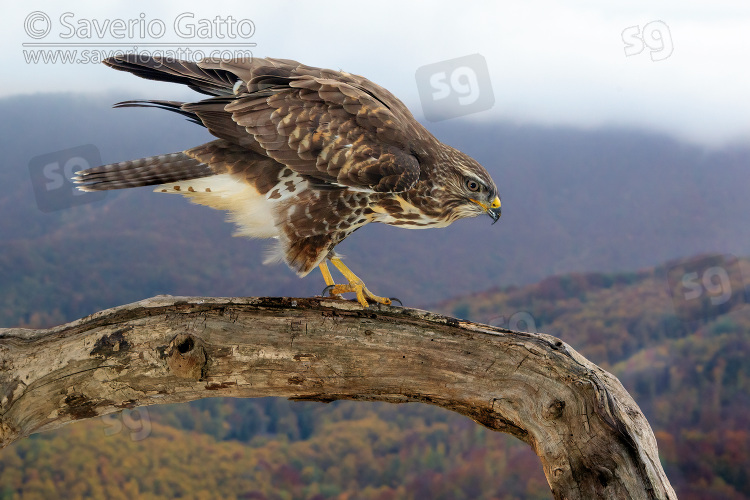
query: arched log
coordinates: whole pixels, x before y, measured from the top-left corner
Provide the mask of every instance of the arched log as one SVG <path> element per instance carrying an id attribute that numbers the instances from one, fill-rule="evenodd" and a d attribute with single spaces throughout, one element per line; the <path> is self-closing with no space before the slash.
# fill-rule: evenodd
<path id="1" fill-rule="evenodd" d="M 419 310 L 395 307 L 362 308 L 355 302 L 318 298 L 212 298 L 160 296 L 100 312 L 49 330 L 0 329 L 0 447 L 36 432 L 57 428 L 68 423 L 138 406 L 183 402 L 216 396 L 249 397 L 277 396 L 300 400 L 334 401 L 340 399 L 428 403 L 456 411 L 493 430 L 508 433 L 528 443 L 540 458 L 555 499 L 633 498 L 677 499 L 660 463 L 655 438 L 644 415 L 616 378 L 584 358 L 566 343 L 546 334 L 517 332 L 459 320 Z"/>

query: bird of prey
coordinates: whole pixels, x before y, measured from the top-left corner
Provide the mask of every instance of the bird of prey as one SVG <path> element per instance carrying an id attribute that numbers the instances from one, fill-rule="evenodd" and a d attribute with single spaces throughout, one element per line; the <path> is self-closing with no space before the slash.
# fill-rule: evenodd
<path id="1" fill-rule="evenodd" d="M 208 129 L 218 139 L 185 151 L 100 166 L 77 172 L 78 189 L 93 191 L 156 185 L 156 192 L 182 194 L 196 203 L 229 212 L 229 219 L 239 227 L 235 235 L 276 240 L 268 261 L 283 261 L 302 277 L 318 266 L 331 296 L 353 292 L 364 308 L 371 301 L 390 305 L 390 299 L 373 294 L 336 254 L 334 247 L 356 230 L 373 221 L 410 229 L 444 227 L 459 219 L 487 213 L 496 222 L 502 212 L 497 187 L 486 170 L 472 158 L 439 141 L 416 120 L 402 102 L 385 89 L 360 76 L 344 72 L 307 66 L 291 60 L 275 59 L 181 61 L 130 53 L 104 60 L 105 65 L 148 79 L 182 84 L 211 97 L 188 103 L 161 100 L 125 101 L 115 107 L 144 106 L 171 110 Z M 343 275 L 348 284 L 336 284 L 325 261 L 330 261 Z"/>

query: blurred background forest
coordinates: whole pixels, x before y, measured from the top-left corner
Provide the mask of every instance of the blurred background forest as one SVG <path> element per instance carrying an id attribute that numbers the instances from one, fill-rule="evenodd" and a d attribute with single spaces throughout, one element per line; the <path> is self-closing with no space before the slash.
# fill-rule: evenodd
<path id="1" fill-rule="evenodd" d="M 750 347 L 746 284 L 750 263 L 730 255 L 750 255 L 750 233 L 740 230 L 750 209 L 746 191 L 750 148 L 709 149 L 630 129 L 583 130 L 567 127 L 520 126 L 501 122 L 478 124 L 456 120 L 429 126 L 438 137 L 479 159 L 496 179 L 503 196 L 504 214 L 497 226 L 483 220 L 464 221 L 441 231 L 409 231 L 372 225 L 340 246 L 348 261 L 376 292 L 399 296 L 407 306 L 427 308 L 460 318 L 554 334 L 621 379 L 652 423 L 666 470 L 681 499 L 750 499 L 746 466 L 750 461 Z M 190 404 L 137 409 L 34 436 L 0 451 L 0 499 L 127 498 L 366 499 L 470 499 L 551 498 L 539 461 L 525 444 L 437 408 L 418 404 L 294 403 L 273 398 L 258 400 L 207 399 Z M 324 288 L 318 275 L 300 280 L 283 266 L 261 266 L 263 242 L 233 238 L 223 215 L 147 189 L 108 193 L 105 199 L 42 213 L 26 167 L 34 156 L 88 143 L 95 145 L 104 162 L 180 150 L 208 139 L 199 128 L 155 110 L 109 110 L 120 95 L 50 94 L 0 99 L 0 133 L 5 145 L 0 187 L 0 325 L 38 328 L 59 324 L 96 311 L 162 293 L 177 295 L 314 295 Z"/>

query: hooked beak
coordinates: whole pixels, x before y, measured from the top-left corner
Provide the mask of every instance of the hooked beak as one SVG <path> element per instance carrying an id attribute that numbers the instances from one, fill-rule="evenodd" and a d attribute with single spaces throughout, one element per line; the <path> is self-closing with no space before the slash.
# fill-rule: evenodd
<path id="1" fill-rule="evenodd" d="M 491 203 L 490 206 L 487 210 L 487 214 L 493 219 L 493 225 L 498 221 L 501 215 L 501 202 L 497 195 Z"/>
<path id="2" fill-rule="evenodd" d="M 486 212 L 493 220 L 493 225 L 498 221 L 501 215 L 501 203 L 500 198 L 496 196 L 492 201 L 489 206 L 485 205 L 485 204 L 472 199 L 471 201 L 477 204 L 483 208 Z"/>

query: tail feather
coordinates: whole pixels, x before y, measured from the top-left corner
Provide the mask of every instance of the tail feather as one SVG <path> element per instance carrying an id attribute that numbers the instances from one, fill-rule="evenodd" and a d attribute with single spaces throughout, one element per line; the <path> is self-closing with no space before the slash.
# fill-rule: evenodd
<path id="1" fill-rule="evenodd" d="M 77 172 L 73 180 L 78 184 L 82 184 L 77 188 L 82 191 L 97 191 L 128 188 L 169 183 L 215 175 L 215 173 L 210 166 L 184 153 L 174 153 L 154 156 L 100 166 Z"/>

